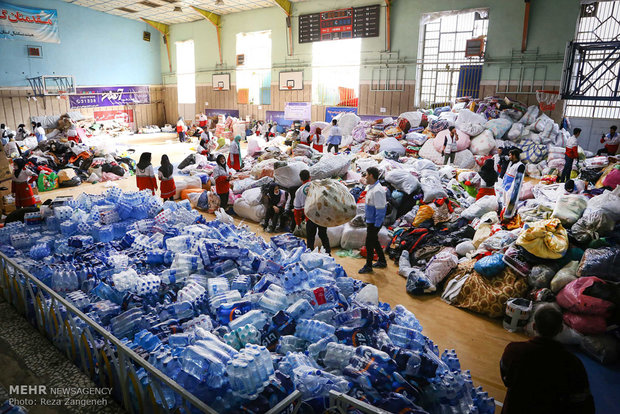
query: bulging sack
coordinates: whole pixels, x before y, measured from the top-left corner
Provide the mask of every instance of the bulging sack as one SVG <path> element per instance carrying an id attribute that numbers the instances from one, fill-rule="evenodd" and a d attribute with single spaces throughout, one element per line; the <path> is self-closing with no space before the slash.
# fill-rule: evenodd
<path id="1" fill-rule="evenodd" d="M 553 217 L 560 219 L 563 225 L 569 227 L 578 221 L 587 206 L 587 200 L 583 196 L 572 194 L 567 194 L 559 197 L 556 203 L 552 216 Z"/>
<path id="2" fill-rule="evenodd" d="M 587 249 L 582 258 L 577 273 L 579 277 L 595 276 L 605 280 L 616 282 L 620 282 L 620 273 L 618 269 L 620 268 L 620 247 L 615 246 L 613 247 L 605 247 L 597 249 Z"/>
<path id="3" fill-rule="evenodd" d="M 575 280 L 567 284 L 559 293 L 556 297 L 557 302 L 562 308 L 574 313 L 583 314 L 607 316 L 614 305 L 612 302 L 596 297 L 588 295 L 585 291 L 596 283 L 606 283 L 595 277 L 584 277 Z"/>
<path id="4" fill-rule="evenodd" d="M 484 257 L 477 261 L 474 266 L 474 270 L 483 276 L 490 279 L 496 276 L 500 273 L 505 269 L 506 265 L 503 261 L 503 254 L 497 253 L 492 255 Z"/>
<path id="5" fill-rule="evenodd" d="M 356 213 L 356 204 L 353 196 L 343 184 L 333 180 L 326 179 L 314 181 L 310 183 L 304 209 L 306 216 L 315 223 L 321 226 L 328 227 L 335 227 L 347 223 L 355 217 Z"/>
<path id="6" fill-rule="evenodd" d="M 559 219 L 555 218 L 554 219 L 544 220 L 534 223 L 528 228 L 521 232 L 516 242 L 516 244 L 521 246 L 530 253 L 538 257 L 548 259 L 558 259 L 564 256 L 568 248 L 568 237 L 567 232 L 562 225 Z"/>
<path id="7" fill-rule="evenodd" d="M 409 195 L 415 192 L 420 188 L 420 184 L 417 178 L 413 175 L 409 171 L 401 169 L 398 169 L 387 172 L 385 176 L 386 181 L 391 184 L 397 189 L 402 192 Z"/>
<path id="8" fill-rule="evenodd" d="M 612 232 L 615 224 L 604 211 L 598 210 L 585 214 L 572 226 L 570 231 L 572 236 L 580 243 L 588 243 Z"/>

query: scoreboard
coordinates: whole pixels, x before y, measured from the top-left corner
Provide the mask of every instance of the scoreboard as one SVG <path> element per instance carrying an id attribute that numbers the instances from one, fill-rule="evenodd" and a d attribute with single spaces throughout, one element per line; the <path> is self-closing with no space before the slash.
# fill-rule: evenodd
<path id="1" fill-rule="evenodd" d="M 348 39 L 362 37 L 379 37 L 379 23 L 380 5 L 373 5 L 371 6 L 342 9 L 303 15 L 299 15 L 299 43 L 306 43 L 327 40 Z"/>

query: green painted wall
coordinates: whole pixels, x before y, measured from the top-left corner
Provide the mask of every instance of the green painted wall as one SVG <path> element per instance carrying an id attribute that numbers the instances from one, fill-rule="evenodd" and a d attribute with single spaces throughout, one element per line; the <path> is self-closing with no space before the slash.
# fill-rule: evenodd
<path id="1" fill-rule="evenodd" d="M 274 74 L 283 69 L 304 68 L 304 79 L 308 81 L 311 77 L 310 69 L 312 44 L 297 44 L 298 16 L 303 14 L 346 7 L 381 4 L 381 25 L 379 38 L 362 39 L 362 80 L 370 79 L 372 64 L 380 58 L 380 53 L 386 49 L 385 22 L 385 7 L 383 2 L 376 0 L 313 0 L 293 3 L 293 56 L 287 56 L 287 31 L 284 12 L 277 7 L 265 8 L 222 16 L 222 42 L 223 66 L 215 67 L 219 62 L 216 31 L 213 25 L 206 20 L 171 26 L 171 50 L 173 66 L 171 75 L 169 70 L 166 51 L 162 41 L 161 61 L 165 84 L 175 83 L 175 41 L 194 39 L 196 48 L 197 83 L 209 83 L 213 72 L 218 70 L 231 71 L 234 79 L 236 33 L 266 30 L 272 30 L 272 60 Z M 415 62 L 418 50 L 420 18 L 424 13 L 482 7 L 489 8 L 489 23 L 484 80 L 498 80 L 499 68 L 509 66 L 512 49 L 520 51 L 525 3 L 521 0 L 393 0 L 392 13 L 392 52 L 398 52 L 398 62 L 407 66 L 407 79 L 415 79 Z M 579 12 L 579 0 L 532 0 L 528 44 L 528 51 L 539 50 L 539 62 L 547 62 L 547 80 L 560 80 L 563 56 L 566 42 L 572 39 Z"/>

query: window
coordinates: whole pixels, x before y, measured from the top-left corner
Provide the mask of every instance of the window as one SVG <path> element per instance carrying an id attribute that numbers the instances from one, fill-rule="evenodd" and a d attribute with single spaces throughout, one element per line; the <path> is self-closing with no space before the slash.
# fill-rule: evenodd
<path id="1" fill-rule="evenodd" d="M 482 64 L 483 57 L 466 60 L 465 56 L 467 40 L 480 37 L 486 37 L 488 28 L 488 11 L 482 10 L 470 11 L 466 10 L 461 12 L 441 12 L 423 16 L 421 23 L 421 36 L 422 42 L 419 53 L 423 62 L 419 67 L 417 93 L 418 103 L 422 105 L 449 102 L 457 97 L 457 87 L 459 83 L 459 72 L 461 67 L 475 63 Z"/>
<path id="2" fill-rule="evenodd" d="M 196 100 L 195 79 L 195 66 L 194 43 L 193 39 L 181 42 L 176 42 L 176 53 L 177 80 L 178 102 L 180 104 L 195 104 Z"/>
<path id="3" fill-rule="evenodd" d="M 312 100 L 313 104 L 323 105 L 358 106 L 361 52 L 361 38 L 314 42 L 312 53 Z"/>
<path id="4" fill-rule="evenodd" d="M 580 17 L 575 38 L 575 42 L 595 42 L 620 41 L 620 1 L 601 1 L 582 5 Z M 565 115 L 571 117 L 605 118 L 616 119 L 620 118 L 620 101 L 571 100 L 566 100 Z M 619 75 L 608 72 L 592 83 L 594 87 L 587 92 L 597 96 L 613 96 Z M 589 54 L 583 65 L 584 72 L 588 72 L 600 65 L 603 68 L 611 65 L 614 59 L 620 58 L 617 53 L 609 59 L 605 59 L 609 53 L 608 49 Z M 599 70 L 592 73 L 600 73 Z"/>
<path id="5" fill-rule="evenodd" d="M 247 102 L 241 101 L 238 103 L 263 104 L 270 104 L 271 72 L 271 52 L 272 48 L 271 31 L 259 31 L 261 32 L 238 33 L 236 39 L 236 56 L 243 55 L 243 63 L 237 66 L 236 75 L 236 85 L 239 96 L 244 96 L 247 90 Z"/>

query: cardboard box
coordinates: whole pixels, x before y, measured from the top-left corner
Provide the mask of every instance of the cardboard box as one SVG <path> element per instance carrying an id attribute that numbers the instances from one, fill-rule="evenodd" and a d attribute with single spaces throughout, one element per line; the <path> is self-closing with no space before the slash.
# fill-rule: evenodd
<path id="1" fill-rule="evenodd" d="M 11 163 L 4 152 L 5 151 L 0 151 L 0 181 L 4 181 L 7 180 L 12 179 L 12 172 Z"/>

